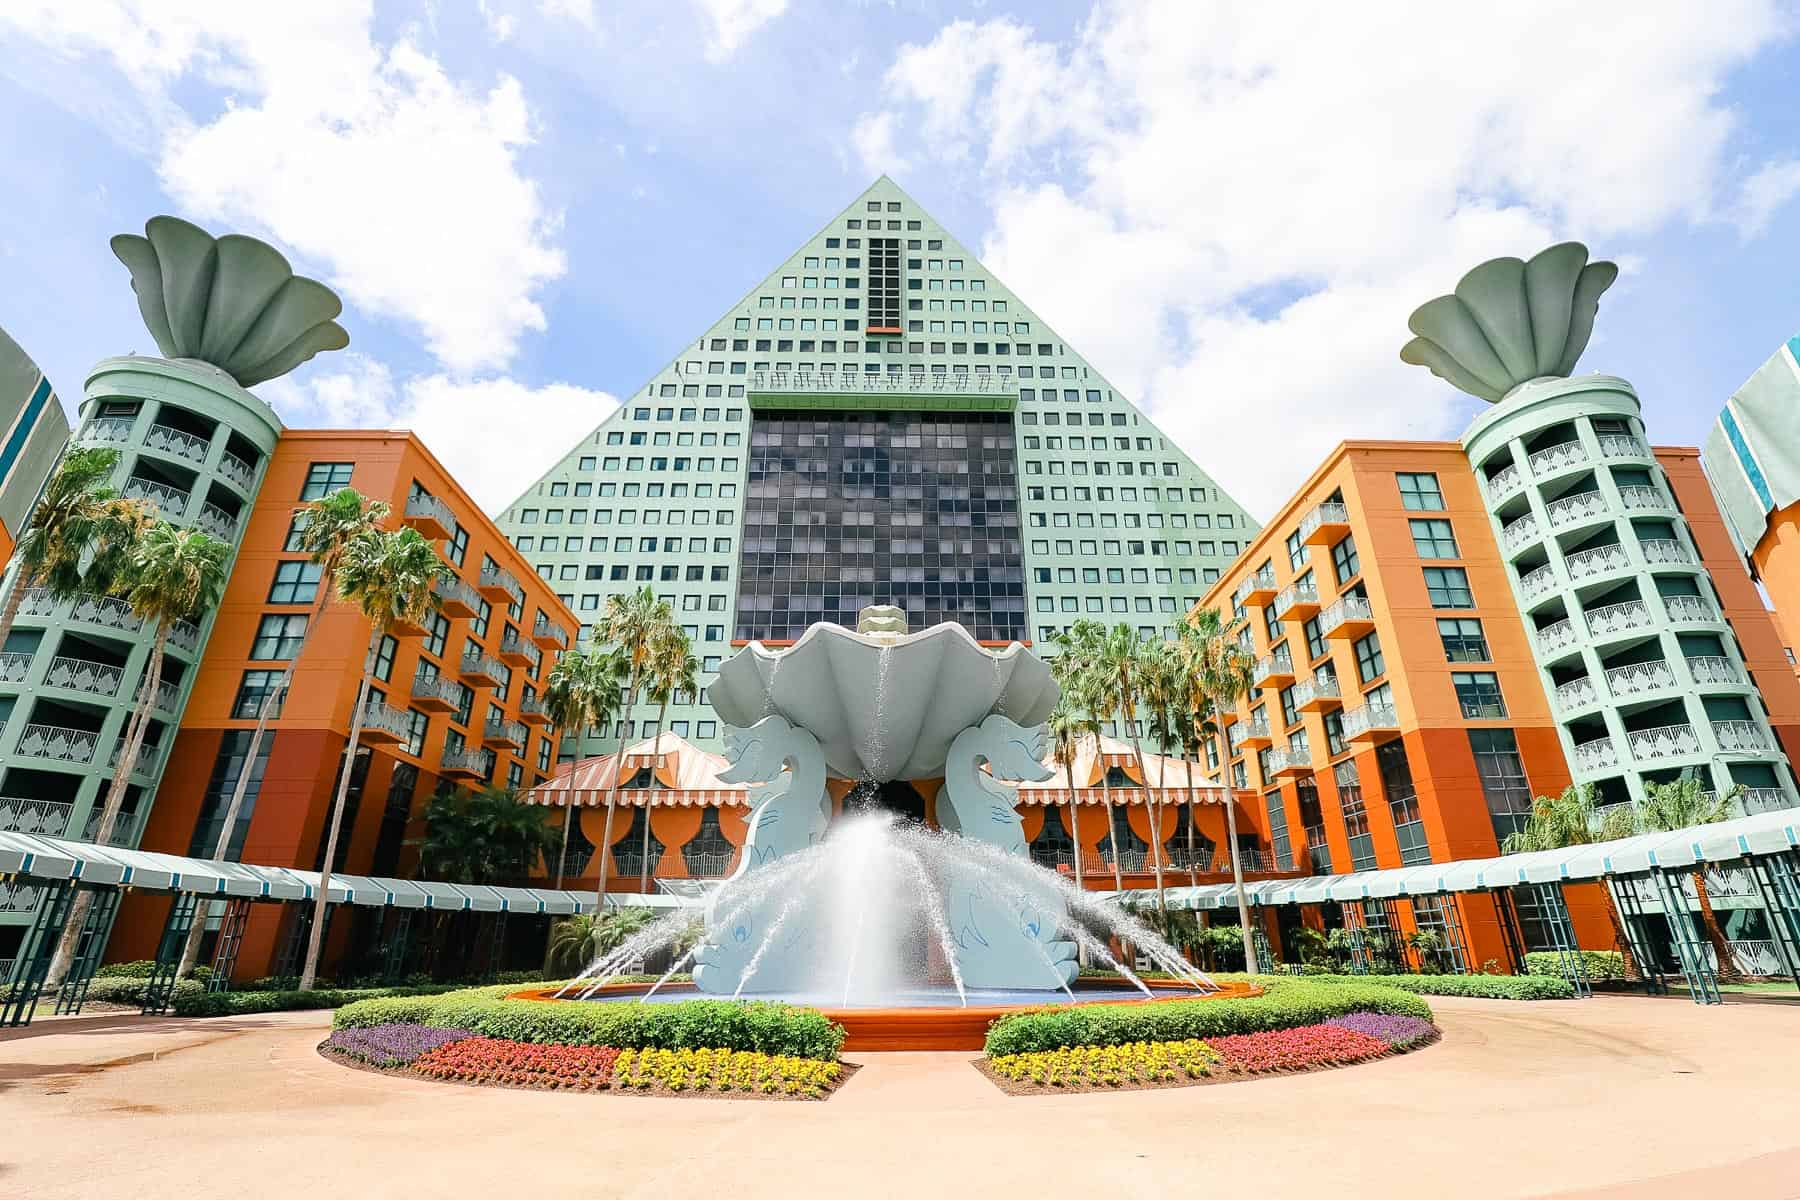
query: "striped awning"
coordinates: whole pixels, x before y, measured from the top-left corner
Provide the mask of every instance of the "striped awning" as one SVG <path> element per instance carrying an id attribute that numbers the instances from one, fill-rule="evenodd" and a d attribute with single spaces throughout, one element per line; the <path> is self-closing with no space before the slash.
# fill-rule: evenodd
<path id="1" fill-rule="evenodd" d="M 748 789 L 708 789 L 622 788 L 614 794 L 616 805 L 638 807 L 661 806 L 680 806 L 693 807 L 708 806 L 749 805 Z M 603 806 L 609 794 L 606 788 L 580 789 L 563 788 L 553 791 L 541 789 L 522 794 L 522 799 L 529 803 L 560 807 L 570 805 L 578 807 Z"/>
<path id="2" fill-rule="evenodd" d="M 1132 786 L 1107 789 L 1094 786 L 1074 789 L 1074 802 L 1083 805 L 1103 805 L 1109 802 L 1117 808 L 1151 801 L 1163 805 L 1222 804 L 1235 796 L 1231 789 L 1213 786 L 1150 788 Z M 1040 787 L 1018 790 L 1017 803 L 1021 805 L 1058 806 L 1070 803 L 1071 793 L 1067 788 L 1050 789 Z M 1256 799 L 1255 793 L 1244 792 L 1234 794 L 1240 804 Z"/>

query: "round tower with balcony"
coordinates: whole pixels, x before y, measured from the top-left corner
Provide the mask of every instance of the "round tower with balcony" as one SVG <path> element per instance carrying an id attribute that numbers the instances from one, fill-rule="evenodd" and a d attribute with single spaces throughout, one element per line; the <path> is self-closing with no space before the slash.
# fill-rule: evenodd
<path id="1" fill-rule="evenodd" d="M 130 270 L 143 316 L 165 357 L 133 356 L 102 359 L 88 376 L 73 447 L 102 447 L 118 453 L 111 484 L 118 493 L 146 504 L 163 521 L 200 530 L 236 547 L 282 427 L 273 409 L 246 389 L 348 341 L 334 319 L 341 307 L 328 288 L 295 276 L 279 253 L 260 242 L 232 235 L 216 239 L 174 217 L 149 221 L 146 237 L 114 238 L 114 250 Z M 59 600 L 44 588 L 28 588 L 0 661 L 0 827 L 80 840 L 94 835 L 152 649 L 153 633 L 116 597 L 89 593 Z M 112 839 L 133 846 L 142 829 L 215 615 L 208 611 L 173 626 L 150 723 Z"/>
<path id="2" fill-rule="evenodd" d="M 1794 779 L 1674 492 L 1645 435 L 1638 395 L 1624 379 L 1603 375 L 1569 376 L 1590 335 L 1600 295 L 1617 275 L 1613 263 L 1589 262 L 1585 246 L 1565 242 L 1531 259 L 1495 259 L 1468 272 L 1453 294 L 1428 302 L 1412 315 L 1414 338 L 1401 355 L 1495 405 L 1467 429 L 1461 442 L 1478 479 L 1575 782 L 1595 784 L 1600 804 L 1642 801 L 1645 784 L 1696 776 L 1711 791 L 1743 787 L 1751 808 L 1796 803 Z"/>

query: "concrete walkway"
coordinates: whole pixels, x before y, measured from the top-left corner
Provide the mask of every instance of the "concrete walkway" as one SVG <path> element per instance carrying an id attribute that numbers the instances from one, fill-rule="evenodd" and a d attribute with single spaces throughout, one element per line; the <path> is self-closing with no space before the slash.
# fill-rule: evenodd
<path id="1" fill-rule="evenodd" d="M 0 1197 L 62 1197 L 471 1197 L 896 1196 L 1344 1196 L 1800 1196 L 1800 1013 L 1778 1006 L 1735 1005 L 1715 1010 L 1621 996 L 1577 1002 L 1434 1001 L 1446 1038 L 1418 1054 L 1312 1075 L 1173 1091 L 1012 1099 L 1000 1095 L 957 1054 L 867 1054 L 862 1071 L 824 1105 L 531 1093 L 457 1087 L 347 1070 L 317 1057 L 328 1013 L 202 1021 L 121 1017 L 47 1021 L 0 1039 Z"/>

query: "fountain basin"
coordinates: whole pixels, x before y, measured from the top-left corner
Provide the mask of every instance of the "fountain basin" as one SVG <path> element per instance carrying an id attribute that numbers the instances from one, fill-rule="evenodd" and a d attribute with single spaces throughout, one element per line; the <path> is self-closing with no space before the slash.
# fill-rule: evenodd
<path id="1" fill-rule="evenodd" d="M 959 1005 L 954 987 L 944 986 L 902 990 L 879 1006 L 844 1007 L 812 997 L 778 993 L 759 994 L 745 998 L 816 1008 L 846 1029 L 845 1051 L 978 1051 L 983 1048 L 988 1028 L 994 1020 L 1020 1011 L 1069 1003 L 1064 993 L 1021 990 L 970 990 L 968 1006 Z M 1134 987 L 1111 980 L 1079 980 L 1073 985 L 1074 1003 L 1143 1004 L 1245 998 L 1262 994 L 1262 988 L 1242 982 L 1220 983 L 1217 991 L 1198 995 L 1186 981 L 1150 980 L 1145 983 L 1157 996 L 1148 999 Z M 641 1000 L 653 985 L 646 983 L 605 984 L 587 1000 L 557 995 L 555 989 L 528 989 L 510 994 L 507 999 L 572 1003 L 602 1003 Z M 664 984 L 649 1003 L 659 1003 L 706 998 L 693 984 Z"/>

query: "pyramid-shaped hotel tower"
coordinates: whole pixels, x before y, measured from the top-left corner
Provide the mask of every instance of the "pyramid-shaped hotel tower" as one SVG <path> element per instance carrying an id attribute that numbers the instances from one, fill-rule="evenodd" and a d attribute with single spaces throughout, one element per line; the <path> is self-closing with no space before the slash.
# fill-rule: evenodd
<path id="1" fill-rule="evenodd" d="M 821 619 L 853 626 L 860 607 L 891 603 L 905 608 L 912 630 L 954 619 L 983 641 L 1044 643 L 1082 617 L 1165 637 L 1254 533 L 1254 523 L 1178 446 L 895 183 L 883 176 L 753 287 L 499 515 L 498 525 L 586 623 L 596 619 L 608 595 L 650 587 L 671 605 L 703 662 L 702 686 L 743 641 L 787 642 Z M 718 745 L 720 724 L 703 698 L 669 706 L 669 730 L 704 747 Z"/>

